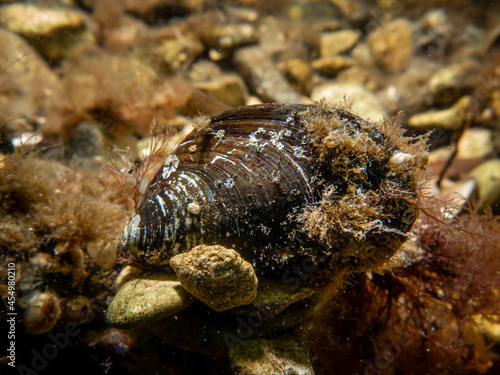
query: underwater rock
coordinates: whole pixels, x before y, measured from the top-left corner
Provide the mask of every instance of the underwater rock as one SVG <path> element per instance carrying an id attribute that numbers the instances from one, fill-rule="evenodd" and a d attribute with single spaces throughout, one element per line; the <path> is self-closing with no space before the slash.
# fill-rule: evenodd
<path id="1" fill-rule="evenodd" d="M 466 159 L 476 159 L 485 158 L 491 155 L 495 149 L 493 139 L 493 134 L 492 130 L 484 128 L 474 127 L 465 130 L 462 135 L 457 145 L 457 158 Z"/>
<path id="2" fill-rule="evenodd" d="M 238 24 L 228 24 L 224 25 L 220 24 L 215 25 L 209 28 L 209 34 L 204 37 L 205 42 L 220 53 L 223 51 L 230 50 L 245 45 L 254 43 L 258 40 L 258 36 L 256 30 L 251 24 L 245 23 L 240 23 Z"/>
<path id="3" fill-rule="evenodd" d="M 339 103 L 343 103 L 346 97 L 352 105 L 351 109 L 355 114 L 373 121 L 379 121 L 387 117 L 387 113 L 379 101 L 374 93 L 367 89 L 360 83 L 353 81 L 344 82 L 340 83 L 336 81 L 322 84 L 313 88 L 311 95 L 311 100 L 320 100 L 324 98 L 326 101 L 332 104 Z"/>
<path id="4" fill-rule="evenodd" d="M 217 245 L 213 246 L 199 245 L 188 252 L 176 255 L 170 260 L 170 264 L 178 276 L 182 286 L 197 298 L 216 311 L 224 311 L 239 306 L 251 303 L 256 298 L 258 281 L 251 264 L 246 261 L 234 250 L 225 248 Z"/>
<path id="5" fill-rule="evenodd" d="M 170 274 L 154 274 L 152 275 L 142 275 L 141 278 L 131 280 L 124 284 L 118 292 L 109 306 L 107 310 L 107 322 L 114 327 L 123 328 L 133 327 L 139 325 L 156 321 L 174 314 L 184 309 L 194 302 L 193 298 L 181 285 L 175 276 Z"/>
<path id="6" fill-rule="evenodd" d="M 301 59 L 297 58 L 293 58 L 281 63 L 279 68 L 283 70 L 291 85 L 293 87 L 299 92 L 308 96 L 312 88 L 314 80 L 311 67 L 309 63 Z"/>
<path id="7" fill-rule="evenodd" d="M 262 374 L 289 375 L 314 375 L 313 367 L 310 358 L 309 349 L 306 343 L 299 338 L 288 334 L 285 334 L 273 339 L 266 339 L 260 338 L 247 340 L 235 345 L 229 353 L 231 365 L 231 368 L 235 375 L 258 375 Z"/>
<path id="8" fill-rule="evenodd" d="M 222 74 L 210 80 L 198 81 L 193 82 L 193 86 L 211 95 L 217 99 L 232 106 L 239 106 L 244 105 L 248 94 L 245 84 L 239 75 L 235 74 Z"/>
<path id="9" fill-rule="evenodd" d="M 187 35 L 172 39 L 167 39 L 161 42 L 159 46 L 154 49 L 154 54 L 161 57 L 168 71 L 171 73 L 175 72 L 182 67 L 187 66 L 203 51 L 203 45 L 193 36 Z"/>
<path id="10" fill-rule="evenodd" d="M 322 57 L 327 57 L 332 56 L 343 53 L 352 49 L 357 42 L 361 36 L 361 32 L 357 30 L 345 29 L 345 30 L 322 32 L 320 40 L 320 52 Z"/>
<path id="11" fill-rule="evenodd" d="M 433 74 L 429 81 L 429 88 L 435 97 L 435 101 L 439 103 L 448 103 L 452 102 L 463 93 L 464 90 L 478 84 L 478 82 L 481 66 L 478 61 L 469 58 L 454 64 L 447 65 Z"/>
<path id="12" fill-rule="evenodd" d="M 252 89 L 265 101 L 283 103 L 299 103 L 303 101 L 299 95 L 295 92 L 272 61 L 266 54 L 262 48 L 258 46 L 253 46 L 238 49 L 235 53 L 234 61 L 239 71 L 251 89 Z"/>
<path id="13" fill-rule="evenodd" d="M 369 35 L 368 43 L 374 58 L 383 70 L 390 73 L 398 73 L 404 71 L 410 64 L 413 54 L 413 27 L 409 20 L 400 18 L 392 21 L 384 25 Z"/>
<path id="14" fill-rule="evenodd" d="M 328 76 L 333 76 L 337 74 L 340 70 L 351 67 L 354 63 L 352 59 L 348 57 L 342 56 L 326 56 L 312 62 L 311 65 L 312 68 L 322 74 Z"/>
<path id="15" fill-rule="evenodd" d="M 408 123 L 409 126 L 420 129 L 430 129 L 434 128 L 449 129 L 457 129 L 463 124 L 473 106 L 473 99 L 469 96 L 464 96 L 457 101 L 452 107 L 442 110 L 432 110 L 417 114 L 409 118 Z"/>
<path id="16" fill-rule="evenodd" d="M 0 60 L 2 64 L 0 71 L 0 124 L 2 124 L 2 137 L 5 141 L 15 137 L 20 137 L 22 133 L 38 130 L 33 128 L 34 120 L 39 124 L 58 124 L 60 120 L 60 111 L 67 103 L 67 96 L 63 92 L 63 88 L 57 74 L 49 66 L 35 49 L 23 38 L 16 34 L 0 27 L 0 51 Z"/>
<path id="17" fill-rule="evenodd" d="M 84 42 L 95 44 L 96 38 L 92 30 L 90 18 L 84 13 L 69 7 L 59 6 L 41 6 L 33 4 L 23 4 L 19 3 L 0 7 L 0 23 L 6 28 L 24 37 L 52 63 L 58 61 L 62 58 L 69 55 L 73 48 Z"/>
<path id="18" fill-rule="evenodd" d="M 485 162 L 481 164 L 472 171 L 470 172 L 469 176 L 474 178 L 477 182 L 478 197 L 481 203 L 481 207 L 484 208 L 496 202 L 500 197 L 500 159 L 496 158 Z"/>

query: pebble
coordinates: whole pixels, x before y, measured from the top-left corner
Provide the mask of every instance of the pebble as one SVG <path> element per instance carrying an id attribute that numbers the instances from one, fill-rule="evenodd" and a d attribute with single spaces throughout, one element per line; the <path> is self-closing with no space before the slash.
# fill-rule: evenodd
<path id="1" fill-rule="evenodd" d="M 351 58 L 339 55 L 335 56 L 331 56 L 323 57 L 312 62 L 311 66 L 313 69 L 326 76 L 335 76 L 340 70 L 351 67 L 353 65 L 353 61 Z"/>
<path id="2" fill-rule="evenodd" d="M 490 129 L 476 127 L 465 130 L 458 143 L 457 148 L 458 148 L 456 157 L 462 159 L 475 159 L 486 158 L 494 152 L 493 133 Z"/>
<path id="3" fill-rule="evenodd" d="M 305 61 L 301 59 L 296 58 L 294 59 L 290 59 L 281 64 L 280 63 L 280 67 L 285 73 L 292 86 L 298 91 L 306 95 L 309 95 L 312 89 L 313 85 L 313 73 L 310 64 Z"/>
<path id="4" fill-rule="evenodd" d="M 190 64 L 198 55 L 202 53 L 203 49 L 202 43 L 188 36 L 182 36 L 178 38 L 165 40 L 153 51 L 156 55 L 161 57 L 169 72 L 175 72 L 186 64 Z"/>
<path id="5" fill-rule="evenodd" d="M 91 23 L 90 19 L 83 12 L 63 6 L 52 7 L 33 4 L 23 4 L 19 3 L 0 7 L 0 25 L 28 39 L 49 61 L 54 62 L 59 60 L 64 57 L 69 55 L 72 48 L 86 42 L 96 43 L 96 37 L 88 27 Z"/>
<path id="6" fill-rule="evenodd" d="M 432 110 L 417 114 L 411 117 L 408 121 L 408 125 L 415 128 L 422 129 L 440 128 L 443 129 L 458 129 L 466 120 L 470 110 L 472 109 L 473 103 L 473 99 L 469 96 L 464 96 L 457 101 L 452 107 L 442 110 Z"/>
<path id="7" fill-rule="evenodd" d="M 193 303 L 194 299 L 181 285 L 175 275 L 163 274 L 164 273 L 144 276 L 128 281 L 123 286 L 117 293 L 107 309 L 107 322 L 111 325 L 117 328 L 129 328 L 139 326 L 143 324 L 156 321 L 165 318 L 178 312 L 184 309 Z"/>
<path id="8" fill-rule="evenodd" d="M 28 38 L 46 36 L 65 28 L 81 28 L 84 24 L 84 18 L 82 13 L 72 9 L 61 7 L 45 7 L 32 4 L 11 4 L 0 8 L 0 22 L 3 26 L 12 31 Z"/>
<path id="9" fill-rule="evenodd" d="M 334 31 L 326 32 L 322 32 L 320 40 L 320 52 L 322 57 L 333 56 L 342 53 L 346 52 L 352 49 L 359 39 L 361 35 L 360 31 L 348 29 Z"/>
<path id="10" fill-rule="evenodd" d="M 0 124 L 4 124 L 2 130 L 12 137 L 20 137 L 23 132 L 36 130 L 18 115 L 22 114 L 24 119 L 35 121 L 39 123 L 48 122 L 52 125 L 60 122 L 60 115 L 58 111 L 58 105 L 64 106 L 64 100 L 68 96 L 62 94 L 63 87 L 57 75 L 40 55 L 25 39 L 10 31 L 0 28 L 0 59 L 3 68 L 0 72 L 2 76 L 2 84 L 7 95 L 3 95 L 4 99 L 0 100 Z"/>
<path id="11" fill-rule="evenodd" d="M 234 61 L 238 69 L 250 88 L 256 92 L 262 100 L 270 102 L 287 103 L 301 103 L 305 101 L 293 90 L 288 82 L 283 76 L 274 63 L 267 55 L 261 47 L 257 46 L 253 46 L 238 49 L 235 53 Z"/>
<path id="12" fill-rule="evenodd" d="M 477 81 L 479 75 L 480 65 L 475 59 L 466 59 L 458 63 L 452 64 L 440 69 L 432 75 L 429 81 L 429 86 L 430 90 L 435 97 L 435 101 L 439 103 L 448 103 L 452 102 L 468 87 L 474 86 L 472 80 Z"/>
<path id="13" fill-rule="evenodd" d="M 244 105 L 248 96 L 248 92 L 244 82 L 239 75 L 230 73 L 226 74 L 223 74 L 213 79 L 205 81 L 196 81 L 192 84 L 197 88 L 211 95 L 217 99 L 233 107 Z"/>
<path id="14" fill-rule="evenodd" d="M 361 84 L 355 81 L 339 83 L 337 82 L 329 82 L 315 87 L 312 91 L 311 96 L 311 100 L 316 101 L 324 98 L 330 105 L 334 106 L 339 102 L 343 103 L 346 97 L 349 104 L 352 102 L 352 112 L 366 119 L 377 121 L 383 120 L 387 115 L 386 111 L 380 103 L 375 94 L 367 89 Z"/>
<path id="15" fill-rule="evenodd" d="M 241 23 L 239 24 L 217 25 L 210 29 L 210 33 L 206 41 L 209 46 L 219 51 L 221 51 L 235 48 L 253 43 L 259 38 L 255 29 L 251 24 L 245 23 Z"/>
<path id="16" fill-rule="evenodd" d="M 200 245 L 188 252 L 176 255 L 170 260 L 170 264 L 176 273 L 183 287 L 200 300 L 216 311 L 224 311 L 239 306 L 251 303 L 256 298 L 258 282 L 257 277 L 251 264 L 243 259 L 235 250 L 225 248 L 219 245 L 208 246 Z"/>
<path id="17" fill-rule="evenodd" d="M 231 368 L 235 375 L 257 375 L 261 374 L 290 375 L 314 375 L 313 367 L 310 358 L 309 348 L 303 340 L 289 334 L 285 334 L 273 339 L 269 339 L 259 338 L 246 340 L 235 345 L 229 353 Z"/>
<path id="18" fill-rule="evenodd" d="M 392 21 L 384 25 L 369 35 L 368 42 L 374 58 L 383 70 L 389 73 L 398 73 L 404 71 L 410 64 L 413 54 L 413 28 L 411 22 L 406 19 L 401 18 Z"/>
<path id="19" fill-rule="evenodd" d="M 481 208 L 485 208 L 497 201 L 500 197 L 500 159 L 496 158 L 491 160 L 486 161 L 470 172 L 469 176 L 475 178 L 477 185 L 478 198 L 481 203 Z"/>

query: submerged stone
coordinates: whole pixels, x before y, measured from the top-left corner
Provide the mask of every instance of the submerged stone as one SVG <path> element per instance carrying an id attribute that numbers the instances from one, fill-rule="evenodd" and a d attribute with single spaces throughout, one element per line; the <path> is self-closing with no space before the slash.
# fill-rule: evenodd
<path id="1" fill-rule="evenodd" d="M 170 262 L 181 283 L 186 289 L 200 300 L 216 311 L 222 311 L 250 303 L 256 298 L 258 281 L 253 268 L 251 264 L 243 259 L 235 250 L 216 245 L 212 246 L 200 245 L 188 252 L 179 254 L 173 257 Z"/>
<path id="2" fill-rule="evenodd" d="M 110 325 L 120 328 L 131 328 L 145 323 L 152 322 L 165 318 L 178 312 L 191 305 L 194 301 L 192 297 L 181 285 L 174 275 L 164 274 L 155 274 L 151 275 L 143 276 L 139 279 L 134 279 L 129 281 L 120 289 L 107 309 L 107 320 Z"/>
<path id="3" fill-rule="evenodd" d="M 252 339 L 244 341 L 234 346 L 229 353 L 231 365 L 231 368 L 236 375 L 278 374 L 295 375 L 313 375 L 314 371 L 310 359 L 309 349 L 304 341 L 287 333 L 274 339 Z"/>

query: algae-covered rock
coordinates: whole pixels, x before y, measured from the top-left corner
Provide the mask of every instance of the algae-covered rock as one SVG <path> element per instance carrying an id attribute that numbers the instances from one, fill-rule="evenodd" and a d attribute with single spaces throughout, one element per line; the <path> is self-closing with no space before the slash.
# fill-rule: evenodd
<path id="1" fill-rule="evenodd" d="M 164 274 L 153 274 L 129 281 L 120 289 L 109 306 L 107 312 L 107 320 L 110 325 L 121 328 L 127 328 L 162 319 L 174 314 L 182 310 L 195 301 L 192 297 L 181 285 L 174 275 Z"/>
<path id="2" fill-rule="evenodd" d="M 239 306 L 251 303 L 256 298 L 258 281 L 253 268 L 251 264 L 243 259 L 235 250 L 216 245 L 212 246 L 200 245 L 188 252 L 176 255 L 169 262 L 179 278 L 182 285 L 192 294 L 216 311 L 224 311 Z"/>
<path id="3" fill-rule="evenodd" d="M 278 374 L 295 375 L 313 375 L 314 371 L 310 360 L 309 349 L 304 341 L 294 336 L 285 334 L 274 339 L 262 339 L 264 338 L 246 340 L 234 346 L 228 355 L 230 356 L 231 368 L 236 375 Z"/>

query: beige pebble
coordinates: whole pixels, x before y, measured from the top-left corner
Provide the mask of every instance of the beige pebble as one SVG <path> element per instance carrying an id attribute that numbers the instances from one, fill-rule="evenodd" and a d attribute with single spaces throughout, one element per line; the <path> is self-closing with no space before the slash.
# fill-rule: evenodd
<path id="1" fill-rule="evenodd" d="M 335 75 L 341 70 L 353 66 L 353 60 L 348 57 L 338 55 L 336 56 L 331 56 L 323 57 L 319 59 L 312 62 L 311 67 L 315 70 L 324 75 L 331 76 Z"/>
<path id="2" fill-rule="evenodd" d="M 410 21 L 406 19 L 400 18 L 386 24 L 369 35 L 368 43 L 374 58 L 381 68 L 390 73 L 397 73 L 405 70 L 409 65 L 413 55 L 413 27 Z"/>
<path id="3" fill-rule="evenodd" d="M 341 83 L 335 82 L 330 82 L 317 86 L 312 90 L 311 97 L 312 100 L 316 100 L 325 99 L 330 105 L 334 106 L 339 102 L 343 103 L 345 98 L 350 103 L 352 103 L 352 112 L 364 118 L 374 121 L 379 121 L 384 119 L 387 115 L 384 108 L 378 100 L 374 93 L 365 88 L 363 85 L 355 81 L 350 81 Z"/>
<path id="4" fill-rule="evenodd" d="M 463 124 L 467 117 L 468 113 L 471 109 L 473 105 L 473 99 L 467 95 L 461 98 L 450 108 L 442 110 L 432 110 L 414 115 L 408 121 L 409 126 L 422 129 L 440 128 L 445 129 L 457 129 Z"/>
<path id="5" fill-rule="evenodd" d="M 170 264 L 176 273 L 183 287 L 200 300 L 216 311 L 224 311 L 234 307 L 249 304 L 256 298 L 258 281 L 251 264 L 243 259 L 235 250 L 216 245 L 212 246 L 200 245 L 188 252 L 176 255 L 170 260 Z"/>
<path id="6" fill-rule="evenodd" d="M 210 94 L 217 99 L 234 107 L 244 105 L 248 94 L 245 84 L 239 75 L 235 74 L 223 74 L 211 80 L 203 81 L 197 81 L 192 84 L 199 89 Z"/>
<path id="7" fill-rule="evenodd" d="M 466 59 L 458 63 L 452 64 L 440 69 L 432 75 L 429 81 L 429 89 L 435 97 L 435 101 L 441 103 L 446 103 L 453 102 L 464 88 L 470 85 L 470 80 L 473 79 L 477 82 L 477 78 L 480 70 L 480 65 L 476 60 L 470 59 Z"/>
<path id="8" fill-rule="evenodd" d="M 482 204 L 481 208 L 484 208 L 498 200 L 500 197 L 500 159 L 496 158 L 485 162 L 480 165 L 470 172 L 469 176 L 474 178 L 477 182 L 477 187 L 478 197 Z"/>
<path id="9" fill-rule="evenodd" d="M 457 158 L 466 159 L 485 158 L 494 152 L 493 133 L 490 129 L 476 127 L 465 130 L 458 143 Z"/>
<path id="10" fill-rule="evenodd" d="M 332 56 L 341 53 L 343 53 L 353 48 L 353 47 L 359 39 L 362 34 L 356 30 L 345 29 L 337 31 L 325 32 L 321 33 L 320 46 L 320 52 L 322 57 Z"/>
<path id="11" fill-rule="evenodd" d="M 61 7 L 45 7 L 32 4 L 14 4 L 5 6 L 0 9 L 0 23 L 9 30 L 29 38 L 36 36 L 46 36 L 59 30 L 65 28 L 77 28 L 83 26 L 84 22 L 84 14 L 73 9 Z"/>

